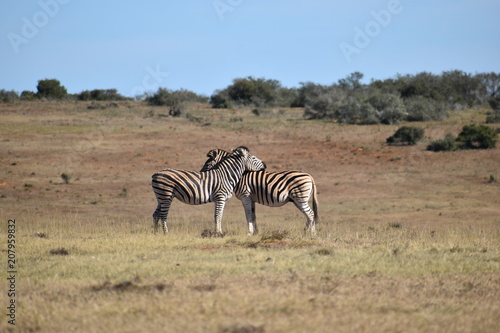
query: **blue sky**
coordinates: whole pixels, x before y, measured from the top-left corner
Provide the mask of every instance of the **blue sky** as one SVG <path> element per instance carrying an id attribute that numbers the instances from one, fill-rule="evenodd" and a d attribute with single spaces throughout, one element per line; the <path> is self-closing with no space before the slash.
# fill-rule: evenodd
<path id="1" fill-rule="evenodd" d="M 300 82 L 331 84 L 355 71 L 363 73 L 365 82 L 393 77 L 397 74 L 413 74 L 424 71 L 436 73 L 456 69 L 470 73 L 483 72 L 500 72 L 500 0 L 353 0 L 345 1 L 305 0 L 144 0 L 140 1 L 118 0 L 18 0 L 2 2 L 0 13 L 0 89 L 36 91 L 37 80 L 56 77 L 72 94 L 86 90 L 116 88 L 122 95 L 131 96 L 163 87 L 171 89 L 183 88 L 208 95 L 231 84 L 233 78 L 251 76 L 278 80 L 286 87 L 298 87 Z"/>

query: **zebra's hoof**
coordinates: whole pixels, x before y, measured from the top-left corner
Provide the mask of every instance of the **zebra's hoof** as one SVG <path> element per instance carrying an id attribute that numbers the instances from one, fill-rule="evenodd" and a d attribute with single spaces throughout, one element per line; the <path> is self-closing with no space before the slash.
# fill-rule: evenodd
<path id="1" fill-rule="evenodd" d="M 222 238 L 226 235 L 222 232 L 218 231 L 216 232 L 214 232 L 214 237 L 221 238 Z"/>

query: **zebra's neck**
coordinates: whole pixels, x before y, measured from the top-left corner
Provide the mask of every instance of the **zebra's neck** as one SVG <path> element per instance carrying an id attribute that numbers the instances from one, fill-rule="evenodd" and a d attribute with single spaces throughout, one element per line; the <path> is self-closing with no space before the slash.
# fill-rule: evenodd
<path id="1" fill-rule="evenodd" d="M 209 171 L 210 172 L 212 171 L 220 175 L 225 175 L 229 180 L 233 180 L 235 185 L 239 181 L 245 171 L 244 166 L 242 162 L 242 156 L 229 155 L 229 156 L 220 162 L 217 168 Z"/>
<path id="2" fill-rule="evenodd" d="M 219 152 L 216 159 L 215 160 L 216 164 L 220 163 L 220 162 L 228 156 L 231 154 L 225 151 L 219 151 Z"/>

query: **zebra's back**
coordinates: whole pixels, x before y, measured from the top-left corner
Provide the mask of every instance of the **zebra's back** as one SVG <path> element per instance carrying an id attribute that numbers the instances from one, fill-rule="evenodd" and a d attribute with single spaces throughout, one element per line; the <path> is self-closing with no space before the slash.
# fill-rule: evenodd
<path id="1" fill-rule="evenodd" d="M 214 186 L 217 184 L 213 180 L 210 173 L 203 173 L 191 171 L 175 169 L 166 169 L 156 173 L 152 177 L 152 187 L 157 197 L 161 198 L 172 197 L 172 196 L 187 204 L 196 205 L 203 204 L 213 201 L 212 194 L 214 191 Z"/>
<path id="2" fill-rule="evenodd" d="M 314 181 L 311 175 L 300 171 L 292 170 L 278 172 L 268 172 L 264 171 L 252 172 L 246 172 L 243 176 L 235 190 L 235 195 L 240 199 L 245 196 L 249 196 L 254 201 L 260 204 L 268 206 L 281 206 L 293 200 L 291 198 L 301 198 L 308 200 L 312 194 L 314 185 Z"/>

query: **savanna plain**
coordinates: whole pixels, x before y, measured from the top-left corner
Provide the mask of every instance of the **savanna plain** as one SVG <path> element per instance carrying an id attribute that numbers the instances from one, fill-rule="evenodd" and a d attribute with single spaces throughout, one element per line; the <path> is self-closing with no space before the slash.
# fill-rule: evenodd
<path id="1" fill-rule="evenodd" d="M 89 110 L 90 102 L 37 101 L 0 104 L 0 196 L 1 312 L 0 331 L 5 332 L 365 332 L 498 332 L 500 313 L 500 149 L 426 152 L 426 144 L 449 133 L 457 134 L 465 124 L 485 122 L 487 109 L 456 111 L 443 121 L 410 124 L 425 128 L 425 138 L 416 146 L 387 146 L 385 141 L 400 125 L 344 125 L 331 121 L 304 121 L 301 109 L 265 109 L 257 115 L 250 110 L 218 110 L 202 104 L 191 104 L 186 117 L 167 117 L 168 109 L 134 102 L 104 103 Z M 208 150 L 215 148 L 231 149 L 244 144 L 273 171 L 296 169 L 311 173 L 318 187 L 320 220 L 314 237 L 304 232 L 305 218 L 291 203 L 277 209 L 256 205 L 259 235 L 248 236 L 242 203 L 233 197 L 227 203 L 223 218 L 224 238 L 201 237 L 204 230 L 213 230 L 213 204 L 190 206 L 174 200 L 169 215 L 169 235 L 154 234 L 151 216 L 157 204 L 150 183 L 152 173 L 168 167 L 199 170 L 205 161 Z M 15 220 L 16 292 L 15 326 L 8 323 L 8 220 Z"/>

